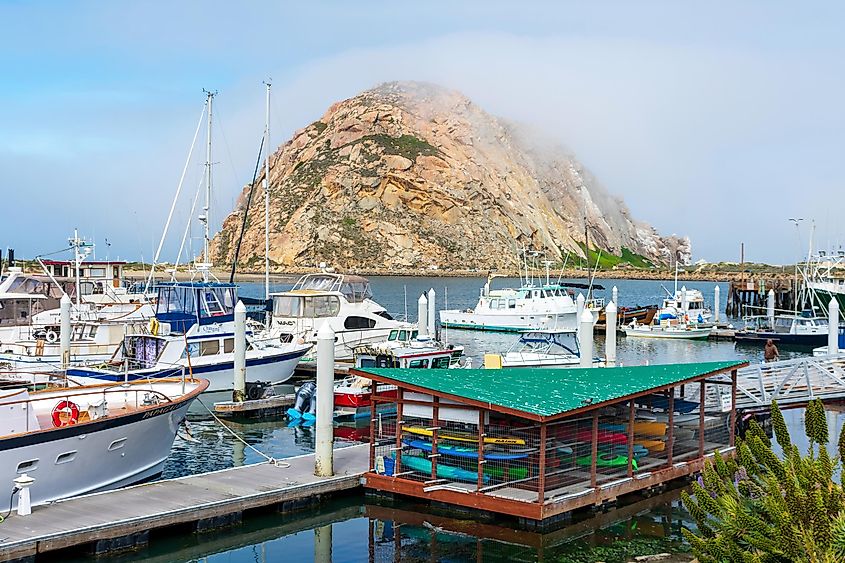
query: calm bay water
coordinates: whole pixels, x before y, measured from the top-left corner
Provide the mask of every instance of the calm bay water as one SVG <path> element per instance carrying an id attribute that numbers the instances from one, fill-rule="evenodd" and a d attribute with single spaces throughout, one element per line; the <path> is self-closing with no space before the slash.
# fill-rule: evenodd
<path id="1" fill-rule="evenodd" d="M 292 517 L 268 516 L 247 519 L 242 527 L 208 536 L 171 537 L 154 540 L 148 550 L 107 561 L 310 561 L 321 558 L 330 533 L 333 562 L 393 561 L 398 548 L 401 561 L 476 561 L 480 553 L 484 561 L 623 561 L 632 555 L 683 550 L 679 527 L 688 518 L 673 492 L 665 494 L 632 511 L 618 510 L 545 536 L 513 530 L 494 522 L 483 525 L 437 518 L 412 505 L 390 508 L 361 504 L 360 500 L 335 503 L 320 511 L 304 513 Z M 190 416 L 191 440 L 177 438 L 163 476 L 172 477 L 261 462 L 264 458 L 238 440 L 208 416 Z M 484 278 L 371 277 L 373 297 L 395 316 L 415 320 L 418 295 L 432 287 L 436 290 L 438 309 L 449 308 L 474 307 Z M 732 342 L 666 341 L 622 338 L 618 342 L 619 363 L 633 365 L 740 359 L 758 363 L 762 358 L 762 349 L 739 347 Z M 289 427 L 284 419 L 254 422 L 225 422 L 228 427 L 245 441 L 271 457 L 282 458 L 314 451 L 313 427 Z M 606 289 L 597 291 L 595 296 L 609 298 L 612 285 L 618 286 L 620 306 L 658 304 L 673 287 L 672 281 L 596 280 Z M 449 342 L 466 346 L 466 352 L 479 367 L 484 352 L 506 350 L 515 339 L 514 335 L 453 330 L 448 332 Z M 335 434 L 339 445 L 351 444 L 365 435 L 367 427 L 340 426 Z M 687 285 L 701 290 L 712 308 L 714 282 L 693 282 Z M 802 410 L 787 412 L 787 419 L 795 434 L 801 434 Z M 262 284 L 242 284 L 241 295 L 263 297 Z M 833 437 L 837 436 L 843 420 L 837 413 L 828 413 Z M 494 287 L 515 286 L 518 279 L 495 279 Z M 603 354 L 603 336 L 596 335 L 596 355 Z M 782 350 L 782 357 L 798 356 L 803 352 Z M 291 284 L 275 284 L 273 291 L 288 289 Z M 722 297 L 727 295 L 728 284 L 721 284 Z"/>

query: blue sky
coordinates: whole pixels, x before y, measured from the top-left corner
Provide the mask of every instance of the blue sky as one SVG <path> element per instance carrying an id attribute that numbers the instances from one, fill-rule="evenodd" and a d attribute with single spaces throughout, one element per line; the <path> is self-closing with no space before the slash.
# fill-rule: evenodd
<path id="1" fill-rule="evenodd" d="M 0 243 L 28 256 L 60 249 L 74 227 L 98 242 L 98 257 L 150 258 L 159 239 L 203 102 L 202 88 L 217 89 L 216 192 L 211 218 L 218 225 L 251 175 L 263 121 L 263 79 L 273 77 L 273 145 L 281 144 L 295 130 L 319 118 L 329 104 L 386 80 L 422 79 L 461 90 L 493 114 L 528 124 L 564 143 L 594 172 L 610 193 L 623 197 L 635 216 L 664 232 L 690 235 L 696 259 L 736 260 L 743 240 L 748 258 L 779 263 L 793 261 L 799 253 L 798 236 L 788 217 L 803 217 L 801 240 L 805 246 L 813 218 L 818 245 L 845 242 L 841 224 L 845 111 L 843 8 L 836 4 L 624 2 L 329 2 L 287 5 L 276 2 L 0 2 L 0 191 L 4 195 Z M 163 259 L 173 259 L 201 172 L 201 158 L 194 158 Z"/>

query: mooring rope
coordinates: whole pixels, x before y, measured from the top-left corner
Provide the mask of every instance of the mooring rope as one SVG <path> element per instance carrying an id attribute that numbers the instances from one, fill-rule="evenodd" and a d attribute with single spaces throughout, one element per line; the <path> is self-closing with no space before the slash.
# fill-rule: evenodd
<path id="1" fill-rule="evenodd" d="M 235 438 L 249 448 L 264 458 L 270 463 L 276 467 L 287 468 L 291 467 L 289 463 L 275 458 L 266 454 L 247 442 L 234 431 L 225 424 L 201 399 L 197 398 L 197 400 L 219 424 Z"/>

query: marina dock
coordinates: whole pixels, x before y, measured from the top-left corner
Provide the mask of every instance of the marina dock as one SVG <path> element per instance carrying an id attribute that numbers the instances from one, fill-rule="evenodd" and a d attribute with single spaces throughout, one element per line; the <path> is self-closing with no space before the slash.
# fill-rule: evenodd
<path id="1" fill-rule="evenodd" d="M 143 546 L 148 543 L 150 531 L 173 526 L 189 526 L 195 531 L 206 531 L 239 523 L 245 511 L 276 506 L 280 512 L 288 512 L 319 503 L 323 497 L 356 489 L 361 486 L 361 479 L 368 466 L 369 446 L 359 445 L 334 450 L 334 477 L 314 477 L 314 454 L 278 460 L 279 465 L 269 462 L 144 484 L 116 490 L 82 496 L 34 508 L 31 515 L 23 517 L 14 514 L 0 524 L 0 561 L 29 558 L 67 548 L 88 546 L 93 554 Z"/>

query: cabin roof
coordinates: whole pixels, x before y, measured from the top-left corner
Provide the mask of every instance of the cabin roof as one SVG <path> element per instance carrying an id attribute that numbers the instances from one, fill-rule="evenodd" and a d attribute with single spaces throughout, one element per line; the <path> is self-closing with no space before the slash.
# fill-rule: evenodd
<path id="1" fill-rule="evenodd" d="M 684 382 L 690 382 L 746 366 L 748 362 L 734 361 L 596 368 L 569 368 L 565 369 L 529 368 L 490 370 L 486 369 L 423 369 L 369 368 L 352 370 L 359 374 L 377 381 L 393 384 L 409 390 L 425 392 L 465 403 L 540 420 L 558 417 L 593 408 L 604 403 L 645 395 Z"/>

